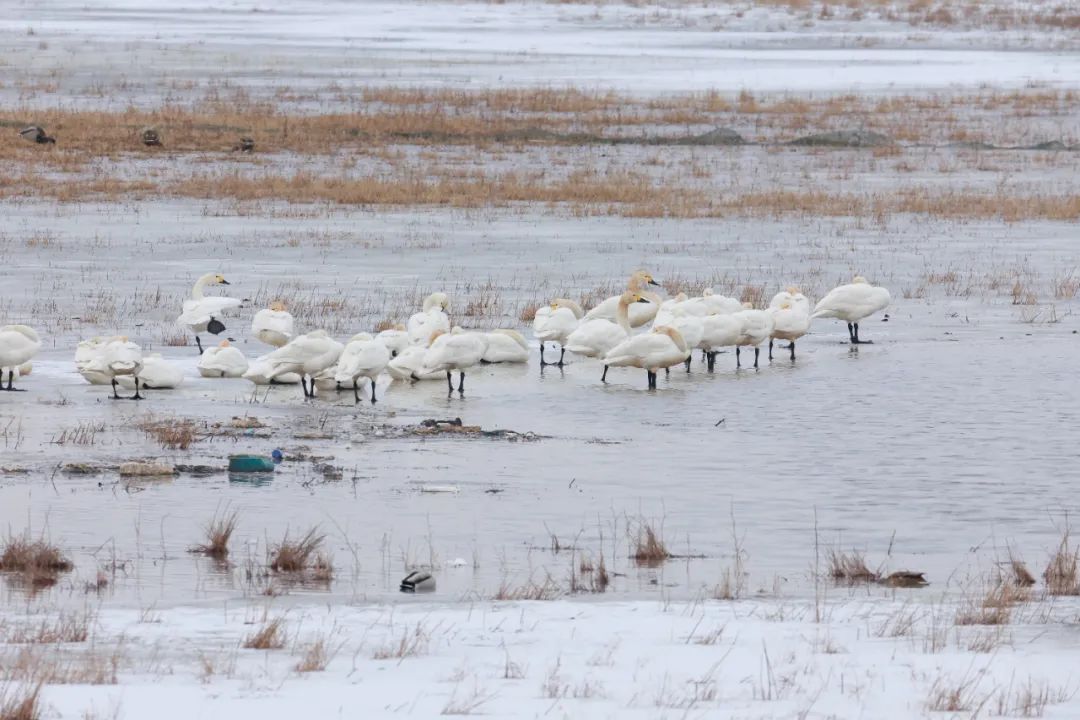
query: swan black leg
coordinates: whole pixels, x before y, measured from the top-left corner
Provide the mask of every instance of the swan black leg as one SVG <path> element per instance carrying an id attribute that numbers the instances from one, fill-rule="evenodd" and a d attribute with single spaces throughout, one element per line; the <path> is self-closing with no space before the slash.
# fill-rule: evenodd
<path id="1" fill-rule="evenodd" d="M 464 385 L 465 373 L 462 371 L 460 371 L 459 383 L 458 390 L 459 394 L 463 394 L 464 390 Z"/>
<path id="2" fill-rule="evenodd" d="M 790 344 L 790 357 L 791 361 L 795 361 L 795 341 L 793 340 Z"/>
<path id="3" fill-rule="evenodd" d="M 201 355 L 203 354 L 204 350 L 201 344 L 201 340 L 198 334 L 197 333 L 195 337 L 200 356 Z"/>
<path id="4" fill-rule="evenodd" d="M 135 379 L 135 393 L 131 399 L 135 400 L 139 400 L 143 399 L 139 392 L 140 386 L 140 382 L 138 376 L 135 376 L 134 381 Z"/>
<path id="5" fill-rule="evenodd" d="M 853 328 L 853 324 L 849 322 L 848 325 L 850 343 L 854 344 L 857 342 Z"/>
<path id="6" fill-rule="evenodd" d="M 687 357 L 684 364 L 687 373 L 690 373 L 691 369 L 691 357 Z"/>
<path id="7" fill-rule="evenodd" d="M 118 384 L 115 378 L 112 378 L 111 383 L 114 395 L 113 393 L 112 399 L 121 399 L 117 392 L 117 388 Z"/>
<path id="8" fill-rule="evenodd" d="M 609 368 L 609 366 L 605 364 L 601 380 L 602 383 L 606 383 L 606 375 Z"/>
<path id="9" fill-rule="evenodd" d="M 452 394 L 454 390 L 452 379 L 452 373 L 449 371 L 447 371 L 446 374 L 448 385 L 448 389 L 450 394 Z"/>
<path id="10" fill-rule="evenodd" d="M 561 344 L 560 346 L 560 356 L 559 360 L 557 364 L 558 367 L 563 367 L 564 363 L 564 359 L 565 349 Z"/>
<path id="11" fill-rule="evenodd" d="M 377 402 L 376 397 L 376 384 L 374 379 L 370 379 L 371 387 L 371 404 L 375 404 Z"/>
<path id="12" fill-rule="evenodd" d="M 707 355 L 707 369 L 710 374 L 714 371 L 715 358 L 716 352 L 709 352 Z"/>
<path id="13" fill-rule="evenodd" d="M 757 369 L 758 367 L 758 361 L 759 357 L 760 349 L 759 347 L 755 346 L 754 351 L 754 368 Z"/>
<path id="14" fill-rule="evenodd" d="M 670 368 L 665 368 L 665 376 L 668 377 L 670 376 Z"/>
<path id="15" fill-rule="evenodd" d="M 540 363 L 542 367 L 547 364 L 544 359 L 544 343 L 542 340 L 540 343 Z"/>
<path id="16" fill-rule="evenodd" d="M 740 354 L 740 347 L 736 345 L 736 350 L 737 368 L 741 367 Z"/>
<path id="17" fill-rule="evenodd" d="M 770 338 L 769 343 L 769 352 L 768 359 L 771 361 L 773 358 L 773 340 L 774 339 Z"/>
<path id="18" fill-rule="evenodd" d="M 356 404 L 360 404 L 360 397 L 359 395 L 357 379 L 355 377 L 353 381 L 354 388 L 353 386 L 354 392 L 354 400 Z M 372 398 L 374 398 L 374 394 L 372 394 Z"/>
<path id="19" fill-rule="evenodd" d="M 859 326 L 858 323 L 853 323 L 853 329 L 852 344 L 872 344 L 872 341 L 868 340 L 860 340 L 858 334 L 858 330 Z"/>

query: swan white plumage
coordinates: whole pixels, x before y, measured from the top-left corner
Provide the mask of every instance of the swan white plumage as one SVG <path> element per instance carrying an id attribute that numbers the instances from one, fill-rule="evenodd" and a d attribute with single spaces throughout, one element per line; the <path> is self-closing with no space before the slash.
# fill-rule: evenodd
<path id="1" fill-rule="evenodd" d="M 892 297 L 887 289 L 870 285 L 864 277 L 856 276 L 852 283 L 836 287 L 817 303 L 810 317 L 814 319 L 819 318 L 836 318 L 848 322 L 849 337 L 851 344 L 869 344 L 873 341 L 860 340 L 858 334 L 859 321 L 888 307 Z"/>
<path id="2" fill-rule="evenodd" d="M 301 375 L 294 372 L 282 373 L 271 376 L 273 369 L 267 354 L 250 361 L 247 370 L 240 376 L 256 385 L 287 384 L 296 384 L 301 382 Z"/>
<path id="3" fill-rule="evenodd" d="M 644 303 L 652 304 L 639 293 L 626 291 L 619 298 L 615 322 L 603 318 L 585 319 L 579 325 L 567 338 L 564 346 L 567 351 L 580 355 L 603 358 L 613 348 L 628 338 L 632 331 L 629 319 L 629 309 L 633 304 Z"/>
<path id="4" fill-rule="evenodd" d="M 165 360 L 160 353 L 154 353 L 143 356 L 141 369 L 137 377 L 130 375 L 121 375 L 116 378 L 119 385 L 127 389 L 133 389 L 137 382 L 142 389 L 174 389 L 183 383 L 183 371 L 175 365 Z"/>
<path id="5" fill-rule="evenodd" d="M 706 354 L 707 368 L 709 372 L 713 372 L 715 364 L 715 357 L 718 352 L 717 348 L 737 346 L 743 333 L 744 321 L 742 316 L 738 313 L 709 314 L 702 319 L 702 337 L 699 345 Z"/>
<path id="6" fill-rule="evenodd" d="M 343 385 L 350 382 L 353 386 L 355 402 L 360 403 L 358 387 L 360 377 L 370 379 L 371 389 L 371 404 L 376 403 L 376 379 L 386 368 L 391 358 L 391 352 L 382 341 L 367 333 L 360 333 L 353 336 L 345 346 L 338 360 L 334 381 Z"/>
<path id="7" fill-rule="evenodd" d="M 436 331 L 450 332 L 450 323 L 446 310 L 448 306 L 448 296 L 440 291 L 428 296 L 424 301 L 422 311 L 414 314 L 407 321 L 407 331 L 410 343 L 421 345 L 428 345 L 431 337 Z"/>
<path id="8" fill-rule="evenodd" d="M 299 374 L 305 397 L 312 398 L 315 392 L 314 375 L 336 364 L 345 346 L 332 338 L 323 330 L 316 330 L 295 338 L 286 345 L 266 355 L 265 360 L 269 367 L 265 377 L 271 382 L 280 375 L 291 373 Z M 310 391 L 306 380 L 307 376 L 312 378 Z"/>
<path id="9" fill-rule="evenodd" d="M 775 295 L 770 302 L 769 309 L 773 316 L 774 324 L 774 329 L 769 341 L 769 360 L 773 358 L 772 352 L 774 340 L 789 340 L 790 359 L 795 360 L 795 341 L 803 336 L 808 332 L 810 324 L 810 308 L 808 299 L 796 288 L 790 287 Z"/>
<path id="10" fill-rule="evenodd" d="M 640 304 L 631 306 L 629 313 L 629 323 L 632 328 L 641 327 L 653 321 L 659 309 L 659 301 L 654 302 L 650 299 L 648 304 Z M 588 311 L 584 316 L 586 320 L 601 319 L 617 322 L 617 314 L 621 294 L 607 298 Z M 638 294 L 649 286 L 660 286 L 648 272 L 640 270 L 632 274 L 627 283 L 626 290 Z"/>
<path id="11" fill-rule="evenodd" d="M 390 352 L 392 357 L 395 357 L 409 346 L 410 341 L 406 326 L 402 324 L 397 324 L 392 327 L 384 330 L 377 333 L 375 337 L 383 343 Z"/>
<path id="12" fill-rule="evenodd" d="M 8 391 L 17 391 L 13 386 L 14 378 L 20 371 L 20 366 L 28 362 L 40 351 L 41 341 L 36 331 L 25 325 L 16 324 L 0 327 L 0 389 Z M 6 369 L 8 374 L 7 387 L 2 386 L 3 373 Z"/>
<path id="13" fill-rule="evenodd" d="M 140 387 L 139 376 L 143 367 L 143 355 L 141 347 L 124 336 L 120 336 L 109 341 L 102 350 L 100 360 L 100 368 L 110 380 L 113 391 L 113 399 L 130 399 L 139 400 L 143 398 L 139 392 Z M 118 383 L 117 377 L 132 376 L 135 394 L 129 398 L 121 398 L 117 392 Z"/>
<path id="14" fill-rule="evenodd" d="M 468 333 L 456 325 L 450 333 L 444 333 L 437 331 L 424 357 L 421 369 L 421 373 L 445 372 L 450 394 L 454 391 L 451 372 L 456 371 L 460 372 L 458 391 L 462 395 L 465 371 L 480 362 L 487 347 L 486 335 L 479 333 Z"/>
<path id="15" fill-rule="evenodd" d="M 676 305 L 672 312 L 672 316 L 666 326 L 672 327 L 679 331 L 687 346 L 691 349 L 702 347 L 701 343 L 704 335 L 704 316 L 699 315 L 683 305 Z M 691 361 L 691 354 L 685 360 L 686 371 L 690 373 Z M 654 328 L 662 326 L 654 323 Z"/>
<path id="16" fill-rule="evenodd" d="M 743 323 L 740 336 L 736 344 L 736 351 L 737 367 L 741 367 L 740 356 L 741 347 L 753 347 L 755 352 L 754 368 L 757 368 L 760 350 L 760 345 L 771 337 L 774 327 L 773 317 L 771 311 L 753 309 L 752 303 L 744 303 L 745 309 L 735 314 Z"/>
<path id="17" fill-rule="evenodd" d="M 518 332 L 512 329 L 497 329 L 485 334 L 487 346 L 481 360 L 485 363 L 524 363 L 528 361 L 529 355 L 526 339 Z"/>
<path id="18" fill-rule="evenodd" d="M 605 367 L 631 366 L 646 369 L 648 378 L 648 388 L 656 389 L 656 374 L 659 369 L 685 362 L 690 353 L 690 349 L 677 329 L 669 326 L 660 326 L 647 333 L 630 337 L 611 350 L 604 359 Z"/>
<path id="19" fill-rule="evenodd" d="M 549 305 L 537 309 L 532 324 L 533 335 L 540 342 L 540 357 L 541 367 L 548 364 L 544 359 L 544 348 L 545 342 L 554 342 L 560 344 L 560 358 L 556 365 L 562 366 L 566 349 L 565 345 L 569 336 L 579 325 L 584 314 L 581 307 L 575 301 L 564 298 L 557 298 Z"/>
<path id="20" fill-rule="evenodd" d="M 240 350 L 230 344 L 228 340 L 223 340 L 218 347 L 207 348 L 199 360 L 197 368 L 201 376 L 209 378 L 241 378 L 249 368 L 248 360 Z"/>
<path id="21" fill-rule="evenodd" d="M 386 370 L 394 379 L 403 381 L 430 380 L 440 380 L 443 376 L 442 371 L 424 372 L 423 367 L 424 357 L 428 349 L 425 345 L 411 345 L 390 360 Z"/>
<path id="22" fill-rule="evenodd" d="M 294 318 L 287 310 L 285 304 L 279 300 L 270 303 L 269 307 L 258 311 L 253 318 L 251 328 L 253 335 L 261 342 L 276 348 L 282 347 L 290 341 L 294 335 Z"/>
<path id="23" fill-rule="evenodd" d="M 222 274 L 208 273 L 197 280 L 192 289 L 191 298 L 183 303 L 183 313 L 178 317 L 177 322 L 188 327 L 195 333 L 197 345 L 201 355 L 203 350 L 199 334 L 206 331 L 216 335 L 224 331 L 226 327 L 219 318 L 224 311 L 241 305 L 241 301 L 234 298 L 214 296 L 208 298 L 204 294 L 204 288 L 209 285 L 230 285 Z"/>
<path id="24" fill-rule="evenodd" d="M 742 311 L 742 304 L 738 299 L 714 293 L 713 288 L 706 288 L 703 292 L 700 300 L 706 309 L 708 314 L 732 314 Z"/>

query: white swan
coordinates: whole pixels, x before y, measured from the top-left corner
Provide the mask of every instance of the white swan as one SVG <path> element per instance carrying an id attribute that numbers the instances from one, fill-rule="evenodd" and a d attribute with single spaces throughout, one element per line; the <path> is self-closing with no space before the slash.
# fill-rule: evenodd
<path id="1" fill-rule="evenodd" d="M 428 349 L 425 345 L 411 345 L 390 360 L 386 370 L 394 379 L 403 381 L 430 380 L 440 380 L 443 376 L 443 372 L 439 371 L 427 372 L 423 370 L 424 357 Z"/>
<path id="2" fill-rule="evenodd" d="M 193 286 L 190 299 L 183 303 L 183 313 L 177 318 L 178 323 L 187 326 L 195 333 L 197 345 L 201 354 L 203 350 L 199 334 L 206 331 L 216 335 L 224 331 L 226 326 L 219 319 L 224 310 L 241 306 L 241 301 L 234 298 L 224 297 L 204 297 L 204 288 L 208 285 L 220 284 L 225 285 L 229 284 L 222 274 L 209 273 L 199 278 Z"/>
<path id="3" fill-rule="evenodd" d="M 675 328 L 683 338 L 687 346 L 691 349 L 702 347 L 701 343 L 704 336 L 704 316 L 698 315 L 684 305 L 676 305 L 672 312 L 672 316 L 666 326 Z M 690 373 L 691 363 L 691 354 L 685 360 L 686 371 Z M 654 322 L 654 328 L 663 326 Z"/>
<path id="4" fill-rule="evenodd" d="M 269 367 L 265 377 L 271 382 L 280 375 L 291 373 L 299 374 L 305 397 L 313 398 L 315 393 L 314 376 L 337 362 L 344 348 L 342 344 L 333 339 L 323 330 L 316 330 L 295 338 L 286 345 L 265 356 L 265 360 Z M 305 377 L 312 377 L 310 391 Z M 250 367 L 248 373 L 252 372 Z"/>
<path id="5" fill-rule="evenodd" d="M 449 332 L 450 328 L 449 318 L 445 312 L 448 306 L 448 298 L 445 293 L 437 292 L 428 296 L 423 303 L 423 310 L 412 315 L 407 321 L 407 331 L 410 343 L 424 345 L 428 343 L 434 332 L 438 331 Z"/>
<path id="6" fill-rule="evenodd" d="M 713 372 L 715 364 L 715 357 L 718 352 L 717 348 L 737 346 L 743 333 L 744 319 L 739 313 L 710 314 L 702 318 L 702 337 L 699 345 L 705 353 L 708 371 Z"/>
<path id="7" fill-rule="evenodd" d="M 371 404 L 376 403 L 376 379 L 386 368 L 391 358 L 390 351 L 383 342 L 367 333 L 360 333 L 353 336 L 345 346 L 338 360 L 335 381 L 343 386 L 347 383 L 352 383 L 355 401 L 359 403 L 358 379 L 362 377 L 369 379 L 371 384 Z"/>
<path id="8" fill-rule="evenodd" d="M 629 312 L 629 323 L 632 328 L 641 327 L 654 320 L 659 308 L 659 301 L 653 303 L 650 299 L 649 304 L 645 304 L 632 306 Z M 617 313 L 621 294 L 605 299 L 585 314 L 585 319 L 606 319 L 613 322 L 617 322 Z M 647 271 L 639 270 L 631 275 L 626 286 L 627 291 L 638 293 L 646 289 L 647 285 L 660 286 Z"/>
<path id="9" fill-rule="evenodd" d="M 397 324 L 392 327 L 384 330 L 377 333 L 375 337 L 383 343 L 394 357 L 407 348 L 410 343 L 409 337 L 406 326 L 402 324 Z"/>
<path id="10" fill-rule="evenodd" d="M 143 359 L 142 350 L 138 344 L 129 341 L 127 337 L 120 336 L 109 341 L 102 350 L 99 367 L 110 380 L 113 391 L 113 399 L 128 399 L 141 400 L 139 376 L 143 367 Z M 132 376 L 135 394 L 129 398 L 121 398 L 117 392 L 118 383 L 117 377 Z"/>
<path id="11" fill-rule="evenodd" d="M 851 344 L 869 344 L 873 341 L 860 340 L 858 334 L 859 321 L 889 306 L 892 297 L 887 289 L 870 285 L 862 276 L 856 276 L 852 283 L 836 287 L 817 303 L 810 318 L 836 318 L 848 322 L 849 337 Z"/>
<path id="12" fill-rule="evenodd" d="M 8 391 L 17 391 L 13 386 L 15 375 L 20 372 L 20 366 L 28 362 L 40 351 L 41 341 L 36 331 L 25 325 L 9 325 L 0 328 L 0 389 Z M 7 387 L 2 386 L 4 370 L 8 372 Z"/>
<path id="13" fill-rule="evenodd" d="M 700 301 L 706 309 L 708 314 L 732 314 L 742 311 L 742 304 L 738 299 L 714 293 L 713 288 L 706 288 L 703 292 Z"/>
<path id="14" fill-rule="evenodd" d="M 736 351 L 737 367 L 741 367 L 740 358 L 741 347 L 747 346 L 754 348 L 755 354 L 754 367 L 758 369 L 758 362 L 760 350 L 760 345 L 771 337 L 774 327 L 773 317 L 771 311 L 753 309 L 752 304 L 748 302 L 743 304 L 745 309 L 735 314 L 743 323 L 740 336 L 736 344 Z"/>
<path id="15" fill-rule="evenodd" d="M 637 292 L 626 291 L 619 298 L 615 322 L 602 318 L 586 319 L 567 337 L 564 348 L 572 353 L 589 357 L 603 358 L 613 348 L 628 338 L 632 332 L 629 317 L 629 309 L 633 304 L 644 303 L 654 305 Z"/>
<path id="16" fill-rule="evenodd" d="M 656 389 L 656 374 L 659 369 L 668 367 L 684 362 L 690 353 L 690 349 L 677 329 L 667 326 L 660 326 L 647 333 L 630 337 L 611 350 L 604 359 L 605 369 L 602 381 L 606 381 L 607 367 L 631 366 L 646 369 L 648 378 L 648 388 Z"/>
<path id="17" fill-rule="evenodd" d="M 529 354 L 526 340 L 518 331 L 511 329 L 497 329 L 484 334 L 488 345 L 480 361 L 487 363 L 523 363 L 528 362 Z"/>
<path id="18" fill-rule="evenodd" d="M 199 360 L 197 368 L 202 377 L 213 378 L 241 378 L 249 368 L 248 360 L 239 349 L 231 345 L 228 340 L 223 340 L 218 347 L 207 348 Z"/>
<path id="19" fill-rule="evenodd" d="M 130 375 L 121 375 L 116 378 L 118 384 L 126 389 L 133 389 L 137 384 L 144 389 L 174 389 L 183 383 L 183 371 L 175 365 L 167 361 L 158 353 L 143 355 L 142 366 L 137 377 Z"/>
<path id="20" fill-rule="evenodd" d="M 240 376 L 258 386 L 277 384 L 296 384 L 301 382 L 300 374 L 293 372 L 282 373 L 271 376 L 273 368 L 269 360 L 269 353 L 250 361 L 247 370 Z"/>
<path id="21" fill-rule="evenodd" d="M 789 340 L 790 359 L 795 360 L 795 341 L 803 336 L 808 332 L 810 324 L 810 313 L 809 300 L 796 288 L 790 287 L 776 294 L 770 302 L 769 309 L 773 316 L 774 322 L 774 329 L 769 341 L 769 359 L 772 360 L 773 340 Z"/>
<path id="22" fill-rule="evenodd" d="M 674 309 L 689 300 L 685 292 L 679 292 L 675 297 L 666 299 L 661 303 L 653 320 L 653 327 L 668 324 L 674 316 Z"/>
<path id="23" fill-rule="evenodd" d="M 578 326 L 584 314 L 580 306 L 572 300 L 557 297 L 549 306 L 538 308 L 535 314 L 532 326 L 533 334 L 540 344 L 540 361 L 541 367 L 548 364 L 544 359 L 544 350 L 545 342 L 557 342 L 560 346 L 560 358 L 556 365 L 562 367 L 566 348 L 565 345 L 569 336 Z"/>
<path id="24" fill-rule="evenodd" d="M 452 380 L 452 372 L 457 370 L 460 374 L 458 392 L 463 395 L 465 371 L 480 362 L 487 347 L 486 337 L 480 333 L 467 333 L 459 327 L 455 327 L 450 333 L 437 333 L 424 356 L 421 373 L 445 371 L 450 393 L 454 391 Z"/>
<path id="25" fill-rule="evenodd" d="M 294 335 L 294 318 L 286 309 L 285 303 L 278 301 L 270 302 L 269 307 L 258 311 L 253 318 L 251 328 L 253 335 L 261 342 L 276 348 L 282 347 L 290 341 Z"/>

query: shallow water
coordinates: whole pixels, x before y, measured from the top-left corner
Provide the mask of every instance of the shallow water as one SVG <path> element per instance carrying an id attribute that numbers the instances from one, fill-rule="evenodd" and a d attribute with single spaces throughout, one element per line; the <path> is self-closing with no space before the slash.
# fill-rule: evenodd
<path id="1" fill-rule="evenodd" d="M 819 557 L 832 547 L 865 549 L 870 563 L 924 570 L 937 588 L 950 587 L 1010 549 L 1039 563 L 1075 506 L 1067 473 L 1080 391 L 1070 380 L 1077 340 L 1069 301 L 1056 301 L 1059 324 L 1023 323 L 1003 290 L 956 298 L 932 287 L 924 299 L 904 299 L 896 288 L 916 283 L 928 265 L 969 267 L 972 277 L 1013 257 L 1043 280 L 1071 262 L 1066 227 L 1055 225 L 896 228 L 859 231 L 836 222 L 807 245 L 789 224 L 648 222 L 527 216 L 510 213 L 335 214 L 329 217 L 265 220 L 207 217 L 197 203 L 168 203 L 102 212 L 88 205 L 76 219 L 33 205 L 12 206 L 8 226 L 15 239 L 31 225 L 53 233 L 59 245 L 45 249 L 12 242 L 9 249 L 25 271 L 6 295 L 0 322 L 35 320 L 55 328 L 22 393 L 0 395 L 0 466 L 31 468 L 31 473 L 0 475 L 0 524 L 45 533 L 73 555 L 79 569 L 53 593 L 76 600 L 99 567 L 120 567 L 108 592 L 118 604 L 165 605 L 260 592 L 262 584 L 245 580 L 246 560 L 263 561 L 266 545 L 318 524 L 328 536 L 339 578 L 331 587 L 290 590 L 372 598 L 393 594 L 408 564 L 436 565 L 440 599 L 459 599 L 550 576 L 565 586 L 577 555 L 550 552 L 551 534 L 595 557 L 602 547 L 618 596 L 661 593 L 686 598 L 718 583 L 739 541 L 750 588 L 800 595 L 810 592 L 816 527 Z M 391 386 L 375 409 L 354 405 L 348 393 L 303 403 L 297 386 L 254 392 L 248 382 L 197 378 L 195 348 L 154 347 L 187 368 L 186 386 L 136 404 L 110 401 L 107 388 L 85 385 L 69 361 L 79 336 L 120 331 L 152 344 L 196 270 L 219 267 L 232 277 L 237 295 L 310 266 L 312 274 L 292 280 L 330 294 L 361 295 L 376 289 L 436 287 L 455 278 L 485 276 L 511 296 L 522 278 L 583 289 L 644 264 L 660 277 L 720 267 L 778 289 L 787 270 L 815 256 L 825 285 L 848 274 L 852 262 L 887 269 L 895 300 L 886 323 L 875 317 L 861 328 L 876 344 L 850 348 L 840 322 L 817 321 L 792 364 L 783 350 L 758 370 L 735 370 L 732 353 L 717 356 L 717 373 L 674 371 L 649 393 L 642 371 L 613 370 L 602 386 L 597 362 L 575 359 L 564 369 L 538 367 L 536 348 L 529 366 L 480 368 L 468 375 L 465 398 L 447 398 L 444 382 Z M 113 462 L 147 455 L 224 467 L 228 453 L 302 447 L 343 469 L 343 479 L 329 482 L 308 462 L 286 462 L 264 484 L 231 480 L 226 474 L 124 485 L 111 473 L 87 477 L 56 472 L 62 461 Z M 214 438 L 184 451 L 162 451 L 129 423 L 146 412 L 217 422 L 247 413 L 267 422 L 273 437 Z M 121 298 L 127 290 L 160 287 L 165 306 L 138 317 L 116 312 L 119 325 L 84 326 L 68 319 L 103 282 Z M 379 438 L 378 428 L 458 415 L 468 424 L 538 433 L 537 441 Z M 230 572 L 186 553 L 209 518 L 226 507 L 241 511 Z M 704 556 L 639 571 L 628 558 L 628 533 L 642 517 L 660 526 L 673 554 Z M 311 226 L 351 228 L 345 236 L 318 251 L 285 243 L 265 243 L 255 266 L 239 259 L 258 243 L 262 224 L 284 236 Z M 653 248 L 701 233 L 730 239 L 732 253 L 714 253 L 707 242 L 677 254 L 654 253 Z M 100 419 L 106 427 L 89 447 L 51 444 L 62 429 Z M 570 275 L 533 251 L 538 237 L 554 237 L 558 254 L 579 259 Z M 250 309 L 229 325 L 247 355 L 260 351 L 244 338 Z M 411 251 L 397 244 L 430 232 L 438 247 Z M 348 237 L 383 236 L 380 247 L 349 250 Z M 296 439 L 295 433 L 330 432 L 332 439 Z M 588 243 L 609 243 L 603 256 L 587 254 Z M 45 310 L 39 301 L 46 287 L 59 287 Z M 423 486 L 454 486 L 456 493 L 424 493 Z M 113 260 L 128 253 L 137 260 L 129 266 Z"/>

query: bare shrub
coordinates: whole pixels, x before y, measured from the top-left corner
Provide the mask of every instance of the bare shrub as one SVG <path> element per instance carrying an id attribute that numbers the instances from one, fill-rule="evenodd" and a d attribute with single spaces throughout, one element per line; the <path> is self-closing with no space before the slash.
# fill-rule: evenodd
<path id="1" fill-rule="evenodd" d="M 992 585 L 982 598 L 968 597 L 957 612 L 955 620 L 956 625 L 1008 625 L 1011 619 L 1012 610 L 1015 605 L 1030 600 L 1029 589 L 1009 583 L 997 583 Z"/>
<path id="2" fill-rule="evenodd" d="M 192 420 L 169 419 L 158 419 L 152 416 L 147 416 L 138 422 L 139 429 L 143 431 L 146 436 L 152 439 L 165 449 L 172 449 L 187 450 L 198 438 L 195 424 Z"/>
<path id="3" fill-rule="evenodd" d="M 319 672 L 324 671 L 335 654 L 335 649 L 330 646 L 327 637 L 319 637 L 307 644 L 300 659 L 294 668 L 298 673 Z"/>
<path id="4" fill-rule="evenodd" d="M 278 617 L 266 621 L 259 630 L 249 636 L 243 641 L 242 646 L 247 649 L 265 650 L 278 649 L 284 647 L 284 618 Z"/>
<path id="5" fill-rule="evenodd" d="M 220 516 L 215 515 L 203 529 L 206 536 L 206 543 L 191 547 L 189 552 L 205 555 L 217 560 L 223 560 L 229 555 L 228 544 L 237 526 L 238 520 L 238 512 L 234 511 Z"/>

